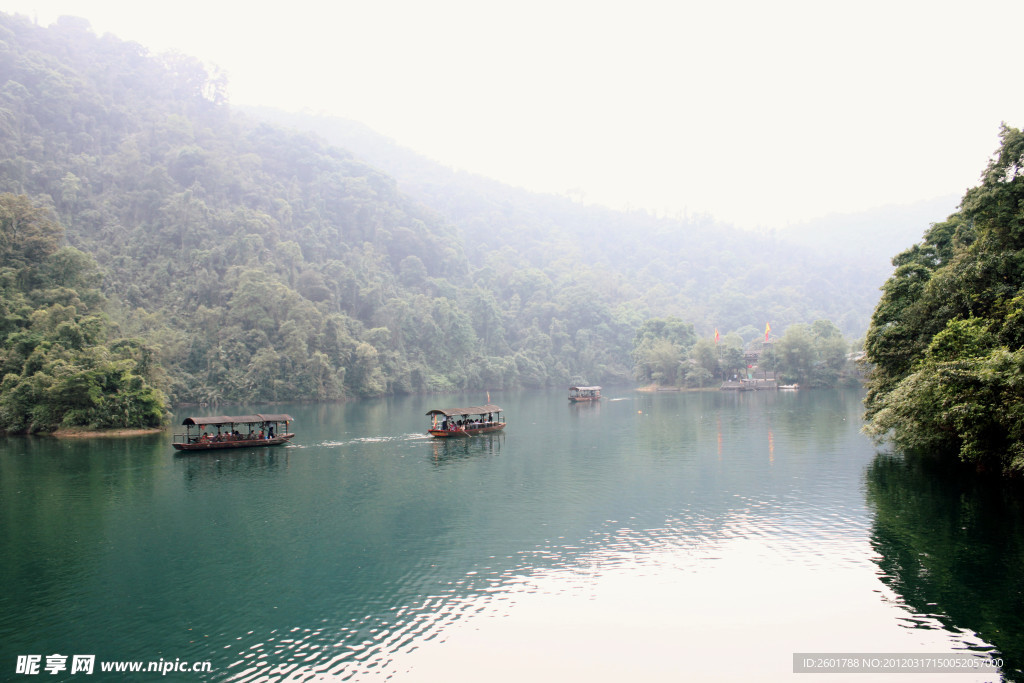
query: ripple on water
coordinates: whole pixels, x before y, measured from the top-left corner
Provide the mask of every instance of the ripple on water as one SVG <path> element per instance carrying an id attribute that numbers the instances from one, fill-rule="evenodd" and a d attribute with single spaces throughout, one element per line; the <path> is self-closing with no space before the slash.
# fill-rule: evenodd
<path id="1" fill-rule="evenodd" d="M 326 621 L 316 628 L 297 627 L 264 635 L 253 633 L 240 641 L 236 660 L 229 668 L 231 681 L 387 680 L 419 660 L 421 651 L 437 652 L 435 645 L 454 637 L 453 653 L 461 653 L 470 622 L 494 629 L 494 616 L 509 620 L 504 629 L 534 623 L 539 609 L 545 617 L 541 630 L 552 637 L 558 623 L 587 633 L 612 626 L 605 621 L 618 612 L 624 624 L 636 618 L 641 607 L 657 622 L 674 613 L 685 621 L 697 614 L 719 628 L 737 628 L 714 611 L 740 602 L 752 623 L 766 622 L 791 613 L 815 626 L 805 635 L 824 630 L 821 595 L 831 595 L 832 608 L 857 615 L 865 599 L 898 610 L 897 599 L 878 599 L 879 585 L 859 583 L 836 596 L 831 593 L 849 576 L 863 577 L 873 552 L 866 537 L 864 510 L 823 505 L 796 506 L 781 500 L 739 499 L 730 515 L 708 515 L 686 511 L 653 528 L 611 520 L 584 540 L 557 537 L 511 556 L 492 558 L 450 582 L 431 585 L 421 572 L 411 572 L 395 585 L 390 605 L 386 597 L 380 610 L 339 625 Z M 936 615 L 908 615 L 901 622 L 916 630 L 942 630 Z M 591 614 L 586 604 L 601 606 L 594 624 L 581 624 L 568 613 Z M 680 636 L 704 638 L 679 625 Z M 412 602 L 398 598 L 411 593 L 424 596 Z M 525 631 L 516 631 L 516 638 L 534 638 Z"/>

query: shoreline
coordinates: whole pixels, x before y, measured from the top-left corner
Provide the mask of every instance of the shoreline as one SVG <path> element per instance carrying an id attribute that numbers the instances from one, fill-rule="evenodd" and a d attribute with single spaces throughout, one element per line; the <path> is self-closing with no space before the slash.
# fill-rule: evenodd
<path id="1" fill-rule="evenodd" d="M 636 392 L 655 393 L 659 392 L 664 393 L 681 393 L 690 392 L 713 391 L 719 391 L 719 387 L 698 387 L 672 386 L 653 384 L 635 388 Z"/>
<path id="2" fill-rule="evenodd" d="M 164 432 L 166 428 L 156 427 L 152 428 L 113 429 L 97 430 L 90 430 L 86 428 L 62 428 L 50 433 L 49 435 L 58 438 L 79 438 L 102 437 L 124 437 L 148 435 Z"/>

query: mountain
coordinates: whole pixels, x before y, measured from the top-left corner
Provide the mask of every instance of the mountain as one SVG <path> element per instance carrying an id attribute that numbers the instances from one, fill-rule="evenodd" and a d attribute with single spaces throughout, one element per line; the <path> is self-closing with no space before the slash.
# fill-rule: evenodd
<path id="1" fill-rule="evenodd" d="M 763 235 L 738 230 L 703 216 L 673 219 L 579 204 L 566 197 L 536 194 L 438 166 L 353 123 L 319 117 L 269 120 L 267 112 L 240 112 L 227 104 L 224 81 L 187 55 L 152 55 L 137 44 L 94 34 L 86 20 L 65 17 L 46 29 L 18 16 L 0 15 L 0 190 L 29 200 L 63 227 L 66 244 L 94 260 L 112 342 L 128 338 L 160 372 L 152 376 L 171 403 L 329 399 L 397 393 L 525 387 L 621 381 L 632 377 L 634 335 L 650 319 L 677 318 L 703 336 L 733 331 L 749 342 L 769 322 L 780 332 L 793 323 L 830 319 L 847 335 L 862 334 L 889 266 Z M 31 371 L 33 348 L 22 343 L 17 354 L 7 349 L 5 372 L 12 375 Z M 25 317 L 15 327 L 30 331 L 35 322 Z"/>

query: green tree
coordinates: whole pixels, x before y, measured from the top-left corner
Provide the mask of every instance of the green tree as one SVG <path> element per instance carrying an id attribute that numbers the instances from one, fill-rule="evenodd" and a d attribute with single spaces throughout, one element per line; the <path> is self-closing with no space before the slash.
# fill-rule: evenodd
<path id="1" fill-rule="evenodd" d="M 1024 475 L 1024 391 L 1020 379 L 1024 370 L 1023 336 L 1019 333 L 1024 270 L 1024 134 L 1005 125 L 1001 132 L 1001 148 L 986 169 L 980 185 L 967 191 L 958 213 L 926 232 L 923 242 L 893 259 L 897 269 L 885 286 L 866 338 L 867 359 L 872 363 L 867 399 L 868 431 L 879 439 L 888 439 L 904 449 L 953 453 L 974 467 Z"/>
<path id="2" fill-rule="evenodd" d="M 723 379 L 728 379 L 734 376 L 745 376 L 746 368 L 746 361 L 743 349 L 744 345 L 742 337 L 734 331 L 722 337 L 718 345 L 719 364 L 722 372 Z"/>
<path id="3" fill-rule="evenodd" d="M 721 372 L 720 352 L 719 345 L 711 340 L 702 338 L 696 342 L 690 351 L 690 357 L 696 365 L 703 369 L 706 372 L 693 376 L 701 378 L 719 377 Z"/>
<path id="4" fill-rule="evenodd" d="M 814 343 L 809 327 L 803 324 L 795 324 L 789 326 L 784 334 L 774 345 L 774 350 L 777 371 L 782 373 L 784 377 L 793 379 L 802 384 L 809 384 L 816 359 Z"/>
<path id="5" fill-rule="evenodd" d="M 646 341 L 635 351 L 635 355 L 637 367 L 637 377 L 642 381 L 650 381 L 660 385 L 674 386 L 678 384 L 682 370 L 681 365 L 685 356 L 677 344 L 666 338 L 654 338 Z"/>
<path id="6" fill-rule="evenodd" d="M 63 228 L 53 221 L 46 210 L 34 205 L 27 195 L 0 194 L 0 262 L 3 266 L 17 270 L 29 269 L 40 264 L 46 258 L 56 251 L 63 236 Z"/>
<path id="7" fill-rule="evenodd" d="M 693 325 L 673 317 L 662 319 L 651 319 L 644 322 L 634 335 L 632 355 L 634 366 L 634 375 L 637 380 L 664 385 L 678 385 L 683 377 L 682 365 L 696 340 Z"/>

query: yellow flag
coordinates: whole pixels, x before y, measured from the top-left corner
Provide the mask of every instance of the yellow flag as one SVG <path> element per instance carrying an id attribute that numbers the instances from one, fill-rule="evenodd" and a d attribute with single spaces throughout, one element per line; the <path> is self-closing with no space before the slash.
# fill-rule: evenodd
<path id="1" fill-rule="evenodd" d="M 766 321 L 765 337 L 765 341 L 768 341 L 769 337 L 769 334 L 771 330 L 770 323 Z"/>

